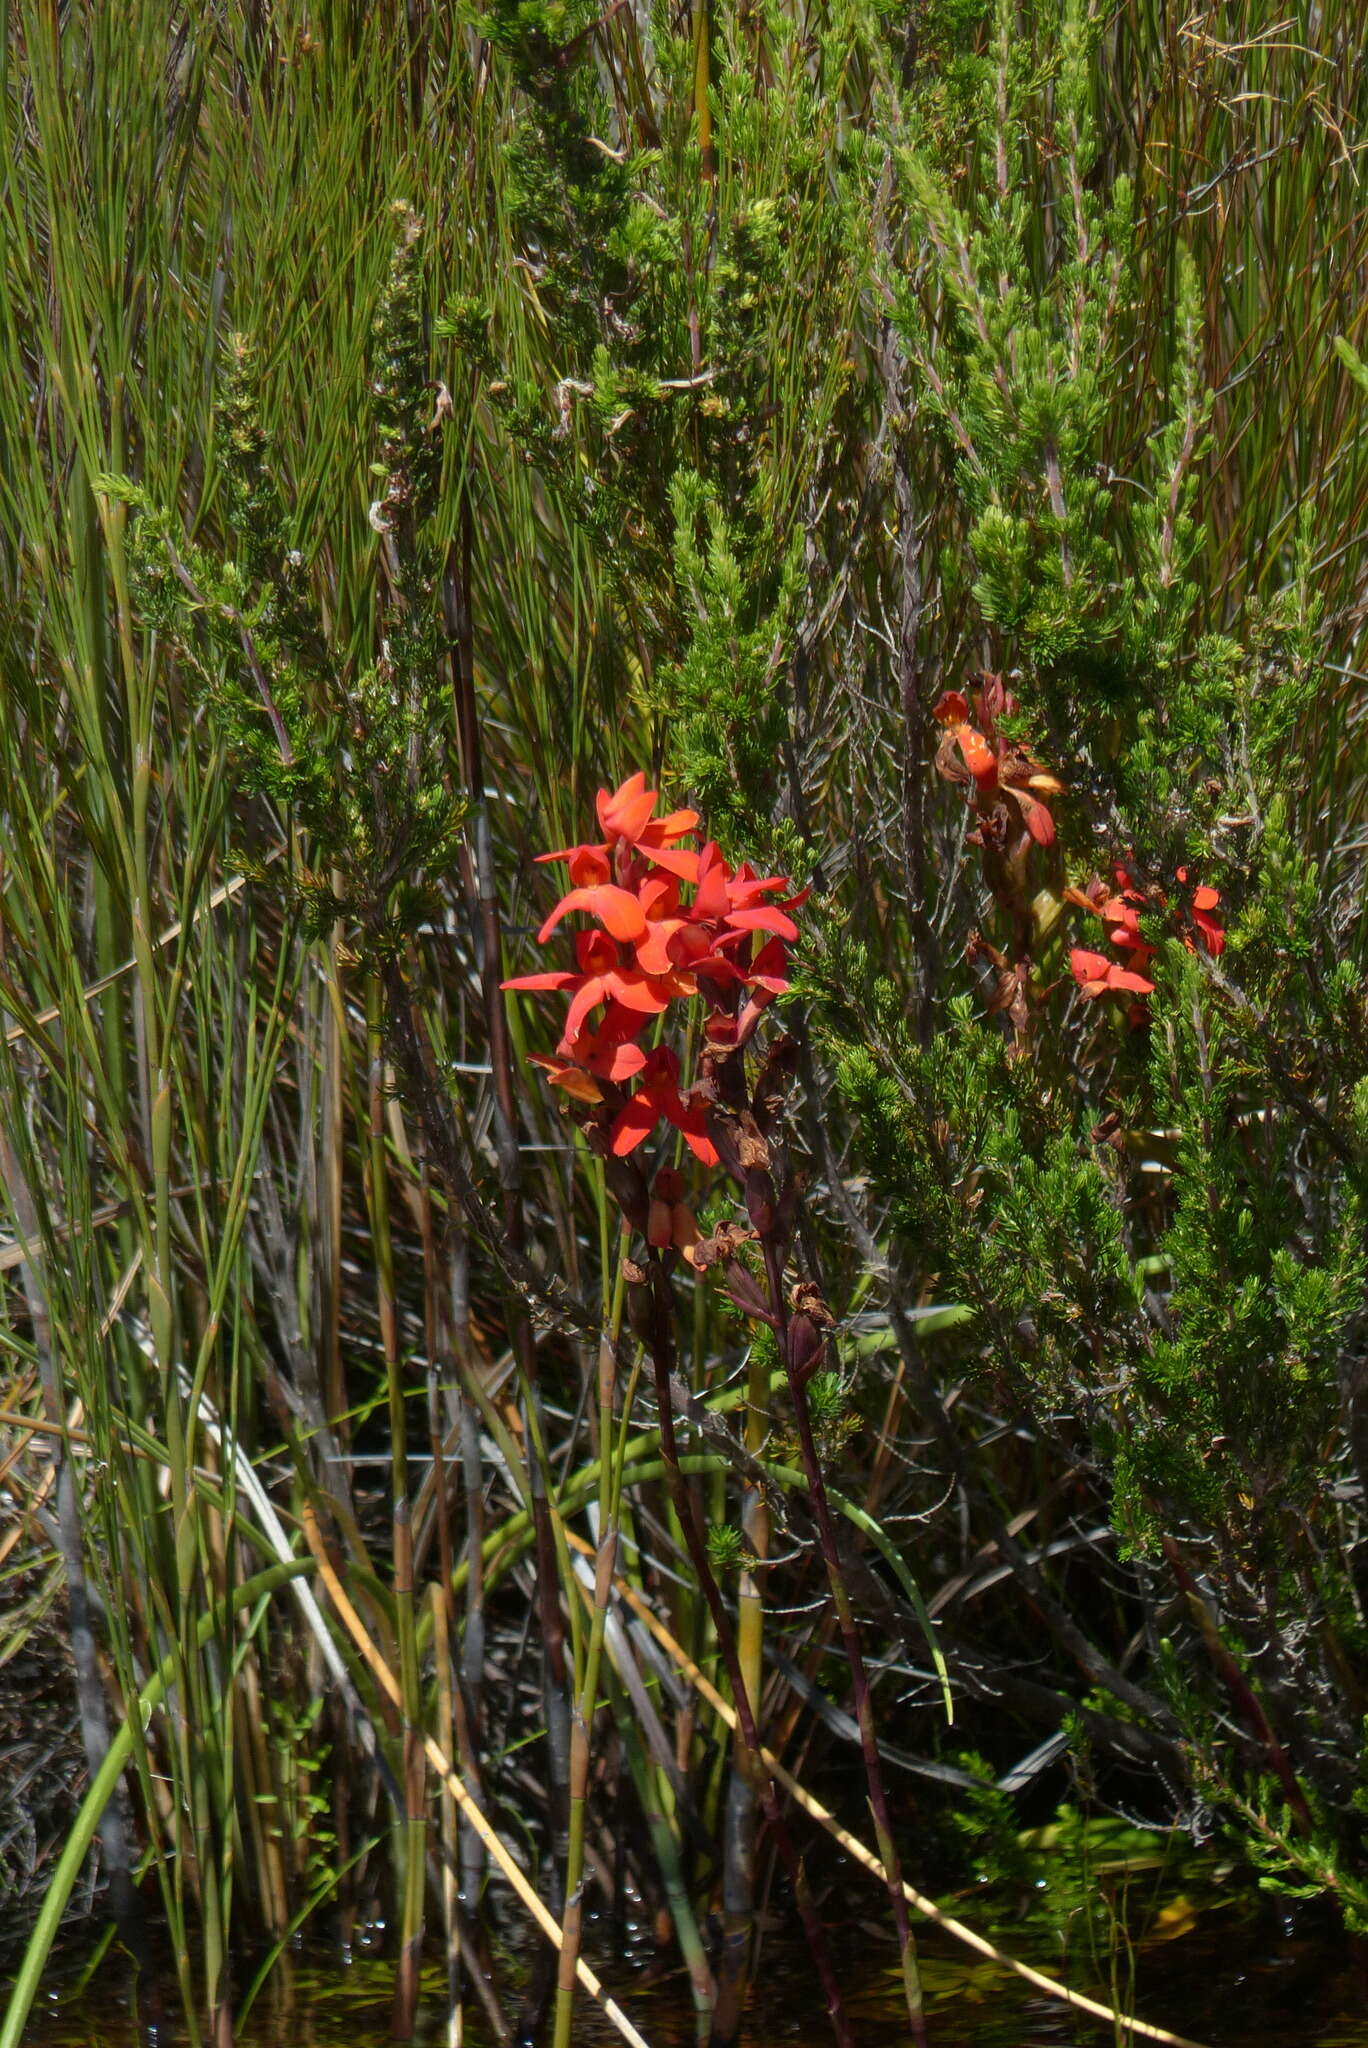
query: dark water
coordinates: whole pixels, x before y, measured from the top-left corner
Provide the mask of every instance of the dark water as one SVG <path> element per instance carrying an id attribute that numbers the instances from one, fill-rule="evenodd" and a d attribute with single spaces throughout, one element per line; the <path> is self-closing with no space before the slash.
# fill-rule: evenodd
<path id="1" fill-rule="evenodd" d="M 1104 1999 L 1112 1970 L 1125 2006 L 1141 2017 L 1218 2048 L 1368 2048 L 1368 2004 L 1351 1946 L 1318 1911 L 1254 1906 L 1248 1900 L 1196 1910 L 1172 1901 L 1143 1941 L 1123 1938 L 1100 1953 L 1061 1955 L 1060 1930 L 1020 1925 L 1015 1940 L 1000 1926 L 994 1937 L 1020 1957 Z M 926 1930 L 921 1945 L 931 2048 L 1100 2048 L 1128 2036 L 1062 2007 L 986 1960 Z M 388 2042 L 392 1966 L 382 1955 L 361 1953 L 347 1962 L 326 1954 L 291 1958 L 263 1993 L 239 2037 L 243 2048 L 380 2048 Z M 33 2048 L 138 2048 L 119 1963 L 109 1957 L 84 1991 L 54 1991 L 31 2019 L 24 2039 Z M 746 2036 L 748 2048 L 823 2048 L 830 2039 L 804 1958 L 793 1945 L 769 1942 Z M 840 1943 L 853 2027 L 860 2047 L 887 2048 L 907 2038 L 893 1952 L 871 1932 L 854 1927 Z M 648 1971 L 599 1957 L 598 1964 L 652 2048 L 687 2048 L 695 2039 L 686 1982 L 671 1974 L 652 1982 Z M 441 1973 L 434 1967 L 427 1982 L 418 2038 L 430 2048 L 449 2039 Z M 576 2044 L 596 2048 L 619 2037 L 585 2005 L 576 2026 Z M 466 2048 L 487 2048 L 487 2036 L 473 2013 L 466 2027 Z"/>

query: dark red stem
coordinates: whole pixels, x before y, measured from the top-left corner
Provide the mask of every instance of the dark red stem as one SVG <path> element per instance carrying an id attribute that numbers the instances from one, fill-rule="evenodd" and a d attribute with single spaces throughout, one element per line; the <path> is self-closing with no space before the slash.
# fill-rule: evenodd
<path id="1" fill-rule="evenodd" d="M 737 1652 L 733 1630 L 710 1562 L 696 1502 L 679 1466 L 670 1383 L 673 1360 L 672 1307 L 668 1277 L 656 1253 L 651 1254 L 651 1354 L 657 1399 L 661 1450 L 671 1496 L 689 1554 L 710 1613 L 731 1687 L 742 1740 L 754 1766 L 758 1799 L 793 1888 L 838 2048 L 855 2048 L 822 1923 L 815 1912 L 772 1780 L 762 1756 L 758 1732 Z"/>
<path id="2" fill-rule="evenodd" d="M 872 1699 L 811 1422 L 806 1382 L 792 1367 L 780 1251 L 768 1235 L 761 1239 L 779 1348 L 786 1369 L 806 1479 L 851 1676 L 852 1698 L 860 1738 L 870 1804 L 883 1861 L 900 1953 L 908 1983 L 909 2023 L 917 2048 L 926 2048 L 927 2036 L 915 1966 L 915 1951 L 874 1726 Z"/>

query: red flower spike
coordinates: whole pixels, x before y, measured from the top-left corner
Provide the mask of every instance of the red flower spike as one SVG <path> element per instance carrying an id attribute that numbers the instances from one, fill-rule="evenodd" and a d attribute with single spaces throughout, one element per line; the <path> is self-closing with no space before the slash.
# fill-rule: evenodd
<path id="1" fill-rule="evenodd" d="M 699 824 L 691 809 L 654 818 L 655 795 L 639 771 L 612 792 L 600 791 L 596 809 L 605 841 L 541 857 L 567 861 L 572 885 L 540 929 L 543 943 L 570 912 L 581 912 L 595 923 L 573 935 L 576 970 L 515 977 L 506 987 L 565 992 L 570 998 L 556 1058 L 538 1058 L 553 1084 L 600 1110 L 612 1155 L 629 1156 L 662 1121 L 678 1131 L 695 1156 L 710 1167 L 719 1159 L 706 1125 L 710 1094 L 681 1088 L 678 1058 L 667 1045 L 646 1052 L 638 1042 L 649 1019 L 664 1012 L 674 999 L 703 998 L 705 1040 L 717 1053 L 736 1052 L 750 1040 L 765 1008 L 789 987 L 788 944 L 799 936 L 793 914 L 810 892 L 791 893 L 787 876 L 758 874 L 748 862 L 732 869 L 713 840 L 696 853 L 674 844 Z M 671 1199 L 671 1246 L 687 1251 L 693 1241 L 682 1205 Z M 634 1081 L 633 1093 L 604 1096 L 603 1082 L 617 1090 Z M 666 1218 L 660 1213 L 653 1224 L 663 1250 Z M 681 902 L 683 886 L 692 887 L 692 902 Z"/>

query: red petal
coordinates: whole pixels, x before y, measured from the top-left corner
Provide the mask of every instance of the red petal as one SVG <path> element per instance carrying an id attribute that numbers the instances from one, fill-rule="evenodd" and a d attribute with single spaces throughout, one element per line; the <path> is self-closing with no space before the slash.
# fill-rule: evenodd
<path id="1" fill-rule="evenodd" d="M 622 1005 L 610 997 L 602 1020 L 595 1034 L 595 1046 L 599 1051 L 637 1037 L 644 1028 L 644 1013 Z"/>
<path id="2" fill-rule="evenodd" d="M 673 992 L 668 989 L 662 990 L 660 985 L 664 977 L 647 977 L 631 970 L 610 970 L 602 978 L 603 989 L 625 1008 L 648 1015 L 658 1014 L 666 1008 Z"/>
<path id="3" fill-rule="evenodd" d="M 998 785 L 998 756 L 977 730 L 966 724 L 958 727 L 955 734 L 962 756 L 981 792 L 989 792 Z"/>
<path id="4" fill-rule="evenodd" d="M 598 813 L 606 837 L 610 840 L 620 837 L 633 843 L 638 839 L 650 820 L 657 800 L 657 792 L 645 788 L 645 775 L 639 771 L 626 780 L 611 797 L 604 791 L 599 792 Z"/>
<path id="5" fill-rule="evenodd" d="M 747 984 L 763 988 L 774 994 L 783 993 L 790 985 L 787 969 L 787 952 L 782 940 L 775 938 L 768 941 L 755 956 L 746 978 Z"/>
<path id="6" fill-rule="evenodd" d="M 730 901 L 728 890 L 729 872 L 714 842 L 710 842 L 700 859 L 697 892 L 692 906 L 695 919 L 712 921 L 726 915 Z"/>
<path id="7" fill-rule="evenodd" d="M 1080 985 L 1095 981 L 1106 982 L 1113 963 L 1105 956 L 1083 949 L 1074 948 L 1070 953 L 1070 966 L 1075 978 Z"/>
<path id="8" fill-rule="evenodd" d="M 790 888 L 789 877 L 775 876 L 760 878 L 744 870 L 733 881 L 729 893 L 733 907 L 747 907 L 757 901 L 765 894 L 775 894 Z"/>
<path id="9" fill-rule="evenodd" d="M 615 1120 L 610 1133 L 610 1150 L 617 1157 L 627 1156 L 640 1145 L 659 1121 L 659 1112 L 643 1091 L 634 1095 Z"/>
<path id="10" fill-rule="evenodd" d="M 1140 994 L 1153 994 L 1155 983 L 1114 963 L 1110 968 L 1107 977 L 1107 984 L 1109 988 L 1128 991 Z"/>
<path id="11" fill-rule="evenodd" d="M 1195 911 L 1209 911 L 1215 908 L 1220 902 L 1219 892 L 1212 887 L 1204 885 L 1196 889 L 1193 898 L 1193 907 Z"/>
<path id="12" fill-rule="evenodd" d="M 540 943 L 544 943 L 560 920 L 571 911 L 582 910 L 597 917 L 613 938 L 630 943 L 645 934 L 646 918 L 637 897 L 627 890 L 611 884 L 595 887 L 572 889 L 558 904 L 537 935 Z"/>
<path id="13" fill-rule="evenodd" d="M 692 884 L 698 880 L 698 856 L 695 852 L 681 848 L 659 847 L 638 841 L 638 848 L 651 863 L 683 881 Z"/>
<path id="14" fill-rule="evenodd" d="M 572 986 L 580 977 L 569 971 L 536 973 L 509 979 L 500 984 L 501 990 L 561 990 Z"/>
<path id="15" fill-rule="evenodd" d="M 1055 842 L 1056 832 L 1052 814 L 1046 806 L 1021 791 L 1016 791 L 1015 795 L 1022 810 L 1027 831 L 1034 842 L 1043 847 L 1049 847 Z"/>
<path id="16" fill-rule="evenodd" d="M 655 848 L 662 844 L 682 837 L 699 825 L 699 813 L 690 809 L 680 809 L 650 822 L 641 836 L 642 844 Z"/>
<path id="17" fill-rule="evenodd" d="M 674 974 L 677 963 L 670 948 L 672 939 L 679 928 L 678 920 L 661 920 L 650 928 L 645 939 L 639 942 L 636 949 L 637 966 L 647 976 L 662 976 Z"/>
<path id="18" fill-rule="evenodd" d="M 646 1054 L 638 1044 L 626 1042 L 598 1052 L 590 1060 L 591 1070 L 612 1081 L 620 1083 L 640 1073 L 645 1064 Z"/>
<path id="19" fill-rule="evenodd" d="M 797 940 L 798 928 L 791 918 L 775 905 L 762 905 L 751 909 L 741 909 L 729 912 L 724 920 L 728 926 L 739 931 L 765 930 L 787 940 Z"/>
<path id="20" fill-rule="evenodd" d="M 606 992 L 602 976 L 587 977 L 572 999 L 565 1021 L 561 1043 L 562 1051 L 568 1050 L 573 1043 L 590 1011 L 604 999 Z"/>
<path id="21" fill-rule="evenodd" d="M 558 861 L 569 861 L 578 854 L 586 852 L 603 852 L 602 848 L 580 845 L 543 853 L 534 857 L 537 864 L 542 864 Z"/>
<path id="22" fill-rule="evenodd" d="M 702 1111 L 690 1109 L 686 1111 L 680 1104 L 680 1114 L 676 1115 L 667 1109 L 666 1113 L 670 1122 L 682 1135 L 686 1144 L 701 1163 L 711 1166 L 718 1163 L 718 1154 L 706 1132 L 706 1128 Z"/>
<path id="23" fill-rule="evenodd" d="M 638 770 L 622 782 L 613 793 L 601 787 L 596 795 L 596 810 L 600 824 L 607 838 L 611 839 L 617 835 L 619 828 L 617 822 L 622 805 L 629 805 L 645 791 L 645 774 Z"/>
<path id="24" fill-rule="evenodd" d="M 556 1061 L 542 1055 L 531 1055 L 531 1062 L 545 1067 L 551 1085 L 562 1088 L 574 1098 L 590 1103 L 602 1101 L 602 1092 L 590 1075 L 573 1062 Z"/>
<path id="25" fill-rule="evenodd" d="M 969 717 L 969 705 L 964 695 L 957 691 L 947 691 L 940 697 L 932 708 L 932 717 L 939 722 L 947 724 L 963 722 Z"/>

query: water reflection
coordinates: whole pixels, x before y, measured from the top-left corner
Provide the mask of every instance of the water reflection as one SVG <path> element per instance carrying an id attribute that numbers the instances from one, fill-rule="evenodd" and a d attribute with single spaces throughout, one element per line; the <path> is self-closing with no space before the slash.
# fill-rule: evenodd
<path id="1" fill-rule="evenodd" d="M 1322 1910 L 1254 1903 L 1246 1896 L 1220 1908 L 1161 1916 L 1157 1932 L 1137 1947 L 1113 1945 L 1110 1954 L 1061 1956 L 1059 1930 L 995 1927 L 995 1936 L 1021 1958 L 1105 1999 L 1110 1979 L 1129 2007 L 1155 2023 L 1220 2048 L 1368 2048 L 1368 2010 L 1356 1951 Z M 931 2048 L 1102 2048 L 1130 2037 L 1047 2000 L 1013 1975 L 928 1931 L 921 1938 Z M 388 2048 L 392 1973 L 385 1956 L 362 1953 L 348 1961 L 316 1953 L 292 1957 L 275 1973 L 238 2038 L 240 2048 Z M 746 2048 L 825 2048 L 830 2038 L 802 1951 L 769 1938 L 745 2038 Z M 117 1963 L 109 1958 L 79 2001 L 59 1992 L 31 2017 L 24 2048 L 139 2048 Z M 856 2042 L 887 2048 L 906 2038 L 895 1956 L 872 1932 L 851 1931 L 840 1941 Z M 653 2048 L 694 2048 L 693 2017 L 683 1972 L 651 1980 L 649 1971 L 598 1955 L 594 1960 Z M 443 1970 L 436 1963 L 426 1975 L 417 2040 L 431 2048 L 449 2041 Z M 619 2037 L 586 2005 L 576 2028 L 576 2048 L 606 2048 Z M 490 2048 L 489 2034 L 475 2010 L 466 2019 L 465 2048 Z"/>

